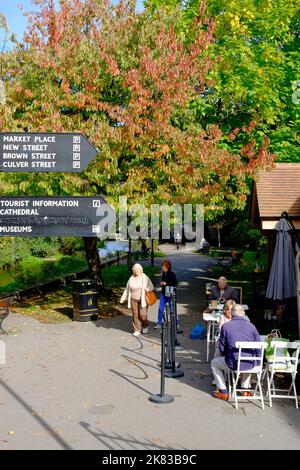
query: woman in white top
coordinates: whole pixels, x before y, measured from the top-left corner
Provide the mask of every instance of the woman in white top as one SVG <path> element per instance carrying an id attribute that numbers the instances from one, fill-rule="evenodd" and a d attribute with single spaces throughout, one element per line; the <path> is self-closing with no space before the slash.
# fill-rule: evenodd
<path id="1" fill-rule="evenodd" d="M 128 302 L 128 308 L 132 309 L 134 336 L 138 336 L 142 333 L 144 334 L 148 333 L 148 322 L 147 318 L 148 308 L 146 302 L 146 297 L 145 292 L 153 291 L 154 287 L 149 277 L 143 273 L 143 267 L 137 263 L 132 267 L 133 275 L 129 279 L 120 301 L 122 304 L 127 298 Z"/>

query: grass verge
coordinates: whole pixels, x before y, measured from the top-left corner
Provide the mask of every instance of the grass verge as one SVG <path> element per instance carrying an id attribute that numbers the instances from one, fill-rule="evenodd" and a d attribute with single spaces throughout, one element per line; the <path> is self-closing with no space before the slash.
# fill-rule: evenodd
<path id="1" fill-rule="evenodd" d="M 14 313 L 34 318 L 42 323 L 55 324 L 68 322 L 72 321 L 73 311 L 73 299 L 71 286 L 66 288 L 57 290 L 51 293 L 32 296 L 30 299 L 23 300 L 15 304 L 11 309 Z M 103 274 L 106 290 L 98 296 L 98 318 L 109 318 L 118 315 L 128 314 L 129 312 L 126 307 L 120 305 L 119 301 L 125 286 L 131 274 L 131 270 L 128 269 L 127 265 L 122 265 L 118 266 L 112 266 L 104 269 Z M 144 266 L 144 272 L 153 280 L 160 271 L 159 267 L 155 266 Z"/>

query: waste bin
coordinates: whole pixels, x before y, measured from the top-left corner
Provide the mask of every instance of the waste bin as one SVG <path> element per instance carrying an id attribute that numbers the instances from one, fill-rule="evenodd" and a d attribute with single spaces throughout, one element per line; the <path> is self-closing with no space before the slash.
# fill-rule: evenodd
<path id="1" fill-rule="evenodd" d="M 72 282 L 73 286 L 73 320 L 78 321 L 90 321 L 92 316 L 98 315 L 97 300 L 97 284 L 95 280 L 89 279 L 82 279 L 78 280 L 75 280 Z"/>

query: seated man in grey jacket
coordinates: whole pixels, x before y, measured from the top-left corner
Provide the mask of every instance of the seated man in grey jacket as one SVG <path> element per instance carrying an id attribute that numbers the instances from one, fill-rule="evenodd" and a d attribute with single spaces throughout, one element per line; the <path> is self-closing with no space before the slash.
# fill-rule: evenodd
<path id="1" fill-rule="evenodd" d="M 227 279 L 224 277 L 220 277 L 218 280 L 218 286 L 213 287 L 210 296 L 209 295 L 209 300 L 217 300 L 222 302 L 223 303 L 228 300 L 233 300 L 237 303 L 239 303 L 238 294 L 238 292 L 227 284 Z"/>
<path id="2" fill-rule="evenodd" d="M 254 342 L 261 342 L 260 336 L 255 326 L 250 321 L 245 318 L 245 312 L 241 305 L 234 305 L 231 311 L 232 320 L 222 326 L 219 341 L 219 349 L 222 356 L 214 358 L 211 362 L 211 367 L 217 388 L 213 395 L 216 398 L 227 400 L 229 398 L 223 373 L 228 371 L 228 369 L 237 370 L 238 350 L 235 345 L 237 341 Z M 246 390 L 250 388 L 250 384 L 251 374 L 242 374 L 241 384 L 241 388 L 246 389 L 243 395 L 248 396 L 252 394 L 251 392 Z M 250 360 L 241 362 L 241 370 L 246 370 L 255 366 L 255 361 Z M 260 350 L 252 349 L 247 351 L 247 357 L 259 357 Z"/>

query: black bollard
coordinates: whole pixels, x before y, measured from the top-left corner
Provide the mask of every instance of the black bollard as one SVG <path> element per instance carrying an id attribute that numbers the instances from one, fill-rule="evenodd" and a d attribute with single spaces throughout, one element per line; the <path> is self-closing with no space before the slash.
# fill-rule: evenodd
<path id="1" fill-rule="evenodd" d="M 164 314 L 164 321 L 166 326 L 165 343 L 165 349 L 166 347 L 165 356 L 165 369 L 172 369 L 172 344 L 171 333 L 172 335 L 171 329 L 170 312 L 170 308 L 168 303 L 166 303 Z M 180 367 L 180 363 L 176 362 L 174 367 L 178 368 Z"/>
<path id="2" fill-rule="evenodd" d="M 166 325 L 164 320 L 163 322 L 161 332 L 161 375 L 160 390 L 160 394 L 150 395 L 149 399 L 151 402 L 159 404 L 163 404 L 170 403 L 174 401 L 174 396 L 166 394 L 165 393 L 165 354 L 166 346 L 165 348 L 166 336 Z"/>
<path id="3" fill-rule="evenodd" d="M 177 304 L 177 292 L 175 288 L 174 289 L 172 297 L 172 301 L 175 314 L 175 322 L 176 320 L 175 327 L 175 350 L 176 352 L 181 351 L 183 351 L 185 348 L 181 346 L 177 338 L 178 330 L 178 325 Z M 183 334 L 183 330 L 179 330 L 182 332 Z"/>
<path id="4" fill-rule="evenodd" d="M 165 368 L 170 370 L 172 366 L 171 361 L 171 348 L 170 327 L 170 323 L 169 306 L 167 303 L 165 306 L 164 315 L 164 319 L 163 323 L 165 326 L 165 337 L 164 341 L 165 347 Z"/>
<path id="5" fill-rule="evenodd" d="M 171 303 L 170 314 L 170 323 L 171 327 L 170 331 L 171 347 L 171 364 L 172 366 L 170 370 L 166 370 L 165 372 L 165 376 L 167 377 L 174 378 L 178 378 L 184 376 L 184 372 L 181 370 L 176 370 L 175 351 L 175 342 L 176 326 L 176 322 L 174 306 L 173 300 Z"/>
<path id="6" fill-rule="evenodd" d="M 176 324 L 176 334 L 183 334 L 183 330 L 178 326 L 179 316 L 178 318 L 177 303 L 177 291 L 178 290 L 174 289 L 174 300 L 175 308 Z M 178 343 L 177 343 L 178 345 L 180 344 Z"/>
<path id="7" fill-rule="evenodd" d="M 176 337 L 175 340 L 175 351 L 179 352 L 184 350 L 186 349 L 182 346 L 180 344 L 177 339 Z"/>

